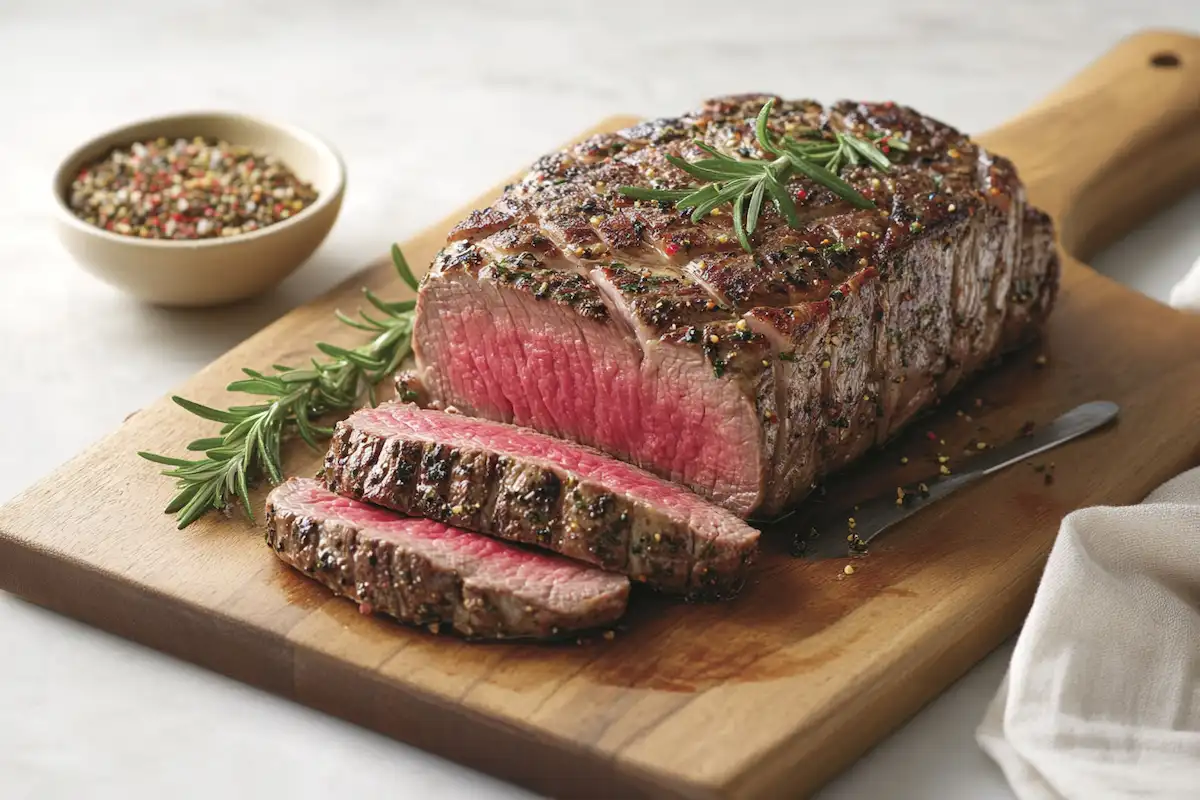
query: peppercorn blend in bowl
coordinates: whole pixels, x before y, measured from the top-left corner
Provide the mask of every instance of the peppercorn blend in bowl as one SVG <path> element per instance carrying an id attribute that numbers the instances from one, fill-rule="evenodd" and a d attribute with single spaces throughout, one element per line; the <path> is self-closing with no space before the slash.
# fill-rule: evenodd
<path id="1" fill-rule="evenodd" d="M 93 274 L 145 301 L 169 306 L 209 306 L 247 298 L 271 288 L 303 263 L 326 237 L 339 212 L 345 185 L 345 170 L 339 155 L 320 138 L 299 129 L 239 114 L 214 112 L 173 115 L 139 122 L 104 134 L 76 149 L 62 164 L 54 176 L 55 213 L 60 238 L 75 258 Z"/>

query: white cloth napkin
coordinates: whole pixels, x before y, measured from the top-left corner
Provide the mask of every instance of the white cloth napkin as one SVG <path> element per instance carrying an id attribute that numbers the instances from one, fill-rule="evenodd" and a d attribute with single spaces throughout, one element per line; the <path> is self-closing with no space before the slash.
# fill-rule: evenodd
<path id="1" fill-rule="evenodd" d="M 1197 259 L 1187 275 L 1174 286 L 1169 298 L 1169 302 L 1171 306 L 1182 310 L 1200 312 L 1200 259 Z"/>
<path id="2" fill-rule="evenodd" d="M 1124 798 L 1200 799 L 1200 469 L 1192 469 L 1159 488 L 1140 505 L 1122 508 L 1100 507 L 1078 510 L 1064 519 L 1031 610 L 1014 651 L 1008 673 L 977 732 L 978 743 L 1000 765 L 1019 800 L 1100 800 Z M 1171 293 L 1171 306 L 1200 312 L 1200 260 Z"/>

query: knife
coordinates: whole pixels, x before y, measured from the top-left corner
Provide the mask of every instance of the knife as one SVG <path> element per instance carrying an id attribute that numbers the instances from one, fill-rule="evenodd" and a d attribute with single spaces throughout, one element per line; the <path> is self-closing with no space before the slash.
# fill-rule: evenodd
<path id="1" fill-rule="evenodd" d="M 967 470 L 953 475 L 932 478 L 910 487 L 900 487 L 896 493 L 874 498 L 860 504 L 853 510 L 825 520 L 812 527 L 800 555 L 813 559 L 841 558 L 865 554 L 868 543 L 892 526 L 956 491 L 1000 470 L 1100 428 L 1116 418 L 1119 411 L 1117 404 L 1107 401 L 1093 401 L 1081 405 L 1063 414 L 1048 425 L 1005 445 L 990 450 L 971 459 Z"/>

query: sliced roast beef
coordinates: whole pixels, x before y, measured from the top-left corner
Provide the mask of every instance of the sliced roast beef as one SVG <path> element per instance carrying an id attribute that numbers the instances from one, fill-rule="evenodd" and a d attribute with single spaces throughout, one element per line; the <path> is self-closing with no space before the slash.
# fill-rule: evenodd
<path id="1" fill-rule="evenodd" d="M 266 502 L 267 541 L 280 559 L 340 594 L 358 601 L 364 609 L 382 612 L 404 622 L 437 626 L 445 623 L 466 636 L 497 638 L 520 637 L 543 638 L 613 623 L 624 613 L 629 592 L 628 579 L 559 557 L 534 551 L 425 519 L 409 518 L 333 494 L 313 479 L 292 479 L 272 490 Z"/>
<path id="2" fill-rule="evenodd" d="M 677 485 L 585 446 L 506 424 L 397 403 L 359 411 L 337 425 L 323 471 L 329 489 L 356 499 L 506 539 L 543 547 L 639 580 L 666 591 L 697 596 L 726 596 L 739 589 L 757 546 L 759 532 L 732 513 Z"/>
<path id="3" fill-rule="evenodd" d="M 767 203 L 747 254 L 738 244 L 727 205 L 696 222 L 670 203 L 634 200 L 618 192 L 622 185 L 674 189 L 696 184 L 666 157 L 703 158 L 696 139 L 737 158 L 765 157 L 754 136 L 754 119 L 768 95 L 712 99 L 697 111 L 603 135 L 543 158 L 490 208 L 477 211 L 456 227 L 421 286 L 414 337 L 418 374 L 434 403 L 586 443 L 700 492 L 740 514 L 779 512 L 805 498 L 816 481 L 891 435 L 995 356 L 1035 336 L 1051 309 L 1059 274 L 1050 220 L 1028 204 L 1013 166 L 949 126 L 893 103 L 777 101 L 768 126 L 779 135 L 886 134 L 907 144 L 888 153 L 894 163 L 886 173 L 864 164 L 843 166 L 840 176 L 876 206 L 857 209 L 807 177 L 794 177 L 786 188 L 797 199 L 800 226 L 793 228 Z"/>

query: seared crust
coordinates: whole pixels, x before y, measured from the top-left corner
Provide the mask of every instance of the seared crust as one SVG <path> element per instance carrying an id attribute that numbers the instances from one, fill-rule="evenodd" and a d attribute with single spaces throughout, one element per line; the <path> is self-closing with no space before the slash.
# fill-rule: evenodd
<path id="1" fill-rule="evenodd" d="M 738 511 L 780 512 L 802 499 L 816 480 L 888 438 L 915 415 L 1001 353 L 1036 337 L 1052 307 L 1060 276 L 1051 221 L 1028 203 L 1011 161 L 986 151 L 952 127 L 895 103 L 788 101 L 777 98 L 769 126 L 779 135 L 806 129 L 901 137 L 908 145 L 885 174 L 867 166 L 845 167 L 840 174 L 877 208 L 857 209 L 805 177 L 793 177 L 786 189 L 798 198 L 801 226 L 792 230 L 768 202 L 748 254 L 739 247 L 727 207 L 695 223 L 674 204 L 632 200 L 617 191 L 623 185 L 671 189 L 694 185 L 694 179 L 668 162 L 667 156 L 703 157 L 694 139 L 741 158 L 763 158 L 753 132 L 755 115 L 770 95 L 754 94 L 715 98 L 693 112 L 600 135 L 540 159 L 490 207 L 457 225 L 426 283 L 463 279 L 463 287 L 501 283 L 531 309 L 540 301 L 565 306 L 593 324 L 588 336 L 634 337 L 658 358 L 699 362 L 749 402 L 761 431 L 759 496 L 733 500 L 671 464 L 647 462 L 636 449 L 615 454 L 716 498 Z M 442 384 L 421 323 L 427 303 L 419 307 L 415 344 L 419 367 L 436 400 L 473 407 Z M 550 430 L 591 443 L 586 424 L 576 431 Z M 491 408 L 480 411 L 520 424 L 534 423 Z"/>
<path id="2" fill-rule="evenodd" d="M 535 252 L 545 261 L 563 261 L 583 267 L 633 263 L 637 267 L 661 267 L 698 281 L 730 318 L 760 305 L 779 306 L 823 298 L 862 266 L 877 265 L 904 250 L 915 239 L 934 235 L 990 205 L 1006 209 L 1022 190 L 1011 162 L 987 152 L 954 128 L 893 103 L 839 103 L 827 108 L 813 101 L 776 101 L 770 127 L 781 135 L 805 128 L 858 133 L 877 131 L 904 138 L 910 150 L 889 153 L 895 163 L 887 174 L 866 166 L 846 167 L 840 175 L 876 205 L 876 209 L 855 209 L 806 177 L 794 177 L 787 187 L 799 200 L 802 226 L 794 231 L 768 203 L 761 216 L 752 255 L 740 250 L 727 211 L 694 223 L 671 204 L 630 200 L 617 191 L 623 185 L 675 189 L 694 184 L 693 178 L 667 162 L 667 155 L 693 159 L 704 155 L 692 142 L 697 138 L 730 154 L 764 158 L 753 134 L 754 116 L 770 95 L 745 95 L 712 99 L 694 113 L 647 122 L 612 134 L 601 134 L 539 160 L 523 180 L 509 187 L 493 207 L 474 212 L 451 232 L 450 240 L 478 243 L 485 254 Z"/>
<path id="3" fill-rule="evenodd" d="M 611 624 L 623 615 L 628 597 L 628 583 L 619 577 L 592 572 L 590 580 L 599 584 L 598 590 L 567 603 L 514 589 L 513 582 L 490 581 L 448 566 L 435 552 L 375 533 L 370 527 L 293 502 L 292 495 L 306 491 L 314 481 L 293 479 L 273 490 L 266 503 L 266 542 L 281 560 L 331 589 L 334 593 L 356 600 L 364 611 L 379 611 L 407 623 L 430 626 L 448 625 L 463 636 L 490 638 L 550 638 L 569 632 Z"/>
<path id="4" fill-rule="evenodd" d="M 353 416 L 337 425 L 324 465 L 323 476 L 329 490 L 354 499 L 512 541 L 538 546 L 631 578 L 663 591 L 698 598 L 727 597 L 739 590 L 756 553 L 758 534 L 732 515 L 711 507 L 712 516 L 719 516 L 726 527 L 717 532 L 682 512 L 641 500 L 556 465 L 479 448 L 470 448 L 362 429 Z"/>

